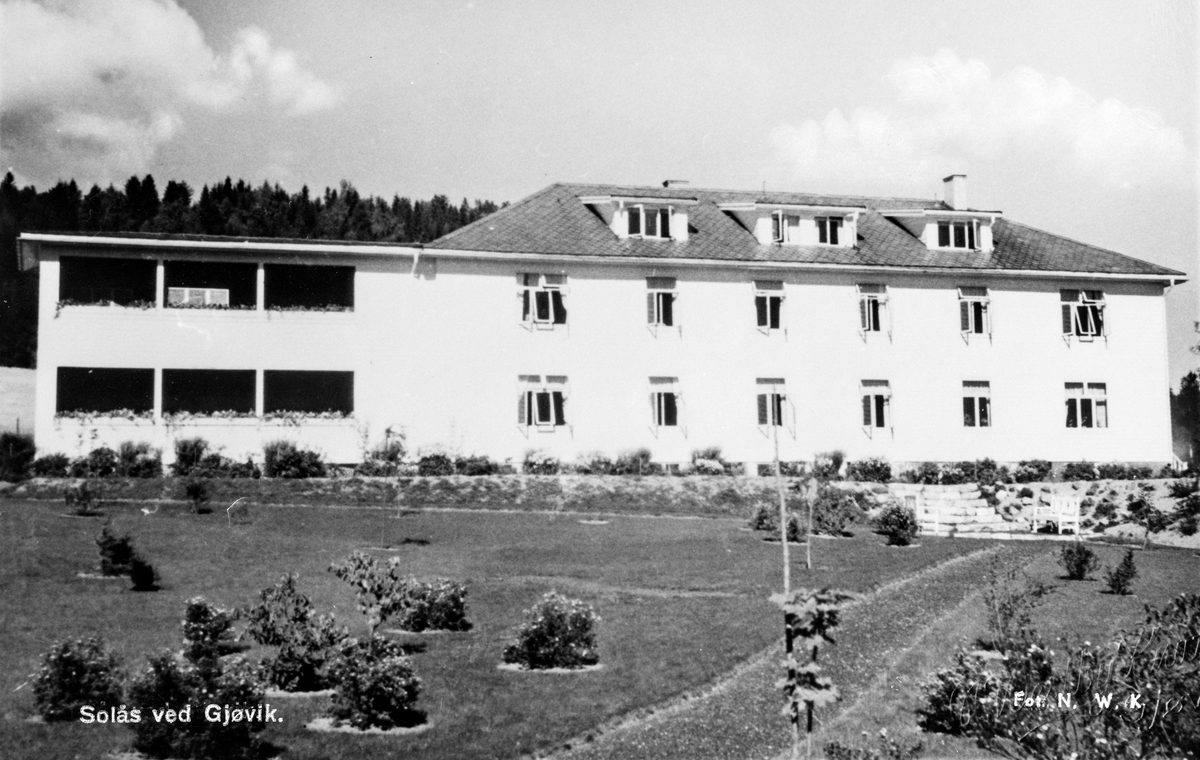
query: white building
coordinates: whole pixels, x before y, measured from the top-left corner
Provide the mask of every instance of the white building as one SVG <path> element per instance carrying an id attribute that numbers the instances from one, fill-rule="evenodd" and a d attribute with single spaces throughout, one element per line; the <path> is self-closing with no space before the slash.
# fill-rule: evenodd
<path id="1" fill-rule="evenodd" d="M 36 438 L 39 452 L 79 453 L 101 444 L 146 440 L 170 454 L 172 438 L 201 435 L 232 457 L 261 459 L 262 442 L 287 437 L 323 451 L 332 462 L 354 462 L 390 428 L 406 432 L 411 450 L 440 448 L 519 461 L 528 449 L 542 449 L 568 462 L 585 453 L 649 448 L 658 462 L 690 462 L 692 450 L 719 445 L 728 461 L 770 462 L 777 436 L 781 460 L 811 460 L 816 453 L 841 448 L 850 460 L 880 455 L 895 463 L 976 459 L 1166 463 L 1171 457 L 1164 290 L 1185 274 L 1008 221 L 1000 212 L 968 208 L 963 176 L 946 179 L 946 201 L 733 191 L 556 184 L 426 246 L 149 235 L 23 234 L 24 260 L 41 267 Z"/>

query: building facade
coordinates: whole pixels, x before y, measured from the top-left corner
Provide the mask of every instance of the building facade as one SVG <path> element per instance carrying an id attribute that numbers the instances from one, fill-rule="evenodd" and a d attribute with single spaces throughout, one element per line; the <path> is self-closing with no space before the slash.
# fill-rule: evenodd
<path id="1" fill-rule="evenodd" d="M 1185 274 L 1010 222 L 1000 212 L 969 209 L 962 176 L 946 179 L 946 201 L 556 184 L 426 246 L 133 235 L 24 234 L 21 239 L 24 260 L 41 268 L 36 439 L 39 452 L 75 455 L 102 444 L 147 440 L 170 460 L 174 438 L 202 436 L 232 459 L 261 458 L 263 441 L 290 439 L 322 451 L 331 462 L 355 462 L 389 430 L 404 433 L 413 451 L 440 449 L 518 461 L 531 449 L 564 459 L 647 447 L 657 462 L 689 462 L 697 449 L 719 446 L 725 459 L 752 463 L 808 460 L 838 448 L 851 460 L 877 455 L 896 463 L 974 459 L 1166 463 L 1171 457 L 1164 290 Z"/>

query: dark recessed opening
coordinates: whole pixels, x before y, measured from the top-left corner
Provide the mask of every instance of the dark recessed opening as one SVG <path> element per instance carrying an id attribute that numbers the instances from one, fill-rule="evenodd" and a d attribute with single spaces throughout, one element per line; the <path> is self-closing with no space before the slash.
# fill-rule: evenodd
<path id="1" fill-rule="evenodd" d="M 113 303 L 124 306 L 140 303 L 154 304 L 156 297 L 156 262 L 151 260 L 80 257 L 60 257 L 60 278 L 59 301 L 73 301 L 84 304 Z"/>
<path id="2" fill-rule="evenodd" d="M 255 370 L 193 370 L 163 369 L 163 414 L 182 412 L 197 414 L 208 414 L 227 411 L 252 414 L 255 410 Z"/>
<path id="3" fill-rule="evenodd" d="M 108 412 L 127 409 L 136 412 L 149 412 L 153 410 L 154 381 L 154 369 L 59 367 L 57 373 L 56 411 L 60 413 L 67 412 Z"/>
<path id="4" fill-rule="evenodd" d="M 225 305 L 232 308 L 255 308 L 257 304 L 257 264 L 217 262 L 168 261 L 164 263 L 165 305 L 173 307 L 193 307 L 205 305 Z"/>
<path id="5" fill-rule="evenodd" d="M 342 310 L 352 310 L 354 305 L 354 267 L 268 264 L 264 266 L 265 282 L 265 308 L 270 309 L 315 309 L 332 308 Z"/>
<path id="6" fill-rule="evenodd" d="M 353 372 L 325 371 L 300 371 L 268 370 L 264 373 L 264 412 L 293 412 L 316 413 L 331 411 L 346 414 L 353 414 Z"/>

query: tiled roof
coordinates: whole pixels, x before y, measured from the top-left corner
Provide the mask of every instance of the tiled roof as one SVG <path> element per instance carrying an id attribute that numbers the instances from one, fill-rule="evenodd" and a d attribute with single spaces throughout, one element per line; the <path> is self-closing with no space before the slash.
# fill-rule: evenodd
<path id="1" fill-rule="evenodd" d="M 816 195 L 812 194 L 576 184 L 555 184 L 426 245 L 431 249 L 554 255 L 582 255 L 621 258 L 665 258 L 702 261 L 776 262 L 797 264 L 1039 271 L 1175 276 L 1183 273 L 999 218 L 993 226 L 994 251 L 985 255 L 974 251 L 929 250 L 920 240 L 910 217 L 884 216 L 880 211 L 919 210 L 948 210 L 943 202 L 923 199 Z M 717 206 L 730 203 L 849 206 L 864 206 L 867 210 L 859 217 L 857 246 L 851 249 L 826 246 L 761 245 L 738 219 Z M 689 208 L 689 239 L 685 242 L 665 240 L 619 239 L 596 213 L 579 200 L 589 196 L 616 196 L 696 200 Z"/>

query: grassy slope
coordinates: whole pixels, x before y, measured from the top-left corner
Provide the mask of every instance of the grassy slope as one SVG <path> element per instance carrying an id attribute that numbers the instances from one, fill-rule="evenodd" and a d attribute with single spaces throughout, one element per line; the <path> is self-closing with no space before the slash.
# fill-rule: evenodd
<path id="1" fill-rule="evenodd" d="M 53 638 L 101 632 L 140 670 L 145 652 L 179 645 L 179 620 L 185 599 L 200 594 L 223 606 L 251 604 L 259 590 L 285 571 L 299 571 L 302 588 L 321 610 L 332 610 L 361 633 L 363 627 L 348 590 L 324 568 L 355 549 L 393 546 L 378 556 L 399 555 L 414 575 L 441 575 L 468 581 L 472 632 L 418 637 L 429 645 L 413 662 L 426 687 L 420 701 L 434 727 L 410 738 L 350 737 L 313 734 L 300 727 L 323 708 L 319 701 L 285 702 L 284 722 L 266 733 L 293 758 L 404 756 L 422 758 L 508 757 L 556 746 L 612 717 L 655 704 L 710 681 L 770 644 L 778 634 L 778 613 L 766 599 L 778 583 L 778 548 L 726 520 L 665 520 L 615 516 L 608 525 L 585 525 L 569 516 L 488 513 L 410 513 L 398 519 L 394 510 L 254 507 L 251 525 L 228 525 L 221 513 L 195 516 L 169 505 L 150 517 L 134 507 L 108 507 L 116 528 L 133 532 L 136 545 L 159 568 L 165 589 L 155 594 L 131 594 L 122 582 L 84 580 L 75 574 L 95 567 L 98 520 L 63 518 L 60 504 L 4 501 L 0 515 L 0 715 L 0 755 L 8 757 L 92 757 L 129 746 L 130 732 L 121 728 L 72 725 L 41 726 L 22 722 L 33 710 L 27 679 Z M 601 616 L 600 649 L 604 670 L 561 677 L 497 671 L 501 648 L 526 609 L 543 591 L 561 590 L 595 604 Z M 887 549 L 873 534 L 818 544 L 818 571 L 806 582 L 864 591 L 979 546 L 965 541 L 925 540 L 918 550 Z M 405 538 L 426 539 L 429 545 L 402 543 Z"/>

